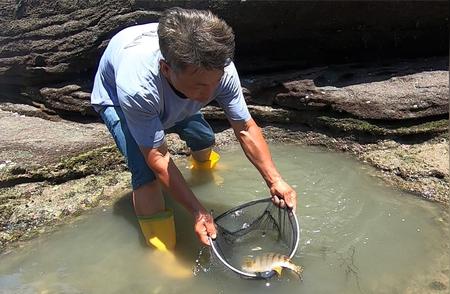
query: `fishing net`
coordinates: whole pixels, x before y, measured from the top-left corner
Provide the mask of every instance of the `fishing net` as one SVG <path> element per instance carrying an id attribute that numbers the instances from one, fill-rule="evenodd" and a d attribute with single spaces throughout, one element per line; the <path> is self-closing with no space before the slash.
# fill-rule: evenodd
<path id="1" fill-rule="evenodd" d="M 217 226 L 217 235 L 216 239 L 211 241 L 211 247 L 216 257 L 228 268 L 245 278 L 265 279 L 270 278 L 275 274 L 274 270 L 262 273 L 252 272 L 247 272 L 242 269 L 243 260 L 267 253 L 277 253 L 285 255 L 292 259 L 297 249 L 299 241 L 299 224 L 296 216 L 291 209 L 285 208 L 281 208 L 273 204 L 270 198 L 249 202 L 232 209 L 215 218 L 215 222 Z"/>

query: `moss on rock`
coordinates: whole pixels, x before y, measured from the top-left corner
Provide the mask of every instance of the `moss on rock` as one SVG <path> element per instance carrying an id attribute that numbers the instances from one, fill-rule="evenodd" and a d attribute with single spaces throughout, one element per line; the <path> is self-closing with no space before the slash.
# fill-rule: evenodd
<path id="1" fill-rule="evenodd" d="M 58 163 L 47 166 L 35 165 L 37 164 L 25 166 L 16 165 L 2 171 L 0 175 L 0 187 L 6 187 L 21 183 L 28 182 L 48 181 L 55 183 L 59 183 L 93 174 L 99 174 L 108 170 L 125 170 L 124 160 L 122 156 L 114 145 L 110 145 L 102 147 L 71 157 L 64 158 Z"/>
<path id="2" fill-rule="evenodd" d="M 328 128 L 334 131 L 343 132 L 353 134 L 379 136 L 403 136 L 416 135 L 437 134 L 447 132 L 448 128 L 448 120 L 446 119 L 435 120 L 408 126 L 404 125 L 383 123 L 378 124 L 367 121 L 354 118 L 340 118 L 321 116 L 316 118 L 316 122 L 319 126 Z"/>

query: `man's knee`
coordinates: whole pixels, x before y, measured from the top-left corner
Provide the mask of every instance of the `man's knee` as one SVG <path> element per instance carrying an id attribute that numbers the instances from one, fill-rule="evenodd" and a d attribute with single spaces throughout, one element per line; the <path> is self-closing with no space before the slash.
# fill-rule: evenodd
<path id="1" fill-rule="evenodd" d="M 191 124 L 189 129 L 187 130 L 187 134 L 184 138 L 187 144 L 193 151 L 197 151 L 212 147 L 215 143 L 215 135 L 212 129 L 208 123 L 201 117 L 203 119 Z"/>
<path id="2" fill-rule="evenodd" d="M 131 174 L 131 178 L 132 186 L 133 190 L 137 190 L 144 186 L 149 185 L 155 181 L 156 177 L 152 171 L 146 166 L 142 165 L 140 168 L 136 168 L 136 166 L 135 166 L 130 170 L 132 175 Z"/>
<path id="3" fill-rule="evenodd" d="M 200 134 L 199 137 L 198 145 L 195 151 L 201 150 L 205 149 L 210 148 L 215 144 L 215 135 L 213 131 L 212 130 L 209 132 L 205 132 Z"/>
<path id="4" fill-rule="evenodd" d="M 178 124 L 174 131 L 179 134 L 181 139 L 184 140 L 192 151 L 196 151 L 204 149 L 211 147 L 215 144 L 215 136 L 214 132 L 211 127 L 205 119 L 201 113 L 197 113 L 187 119 L 183 121 Z"/>

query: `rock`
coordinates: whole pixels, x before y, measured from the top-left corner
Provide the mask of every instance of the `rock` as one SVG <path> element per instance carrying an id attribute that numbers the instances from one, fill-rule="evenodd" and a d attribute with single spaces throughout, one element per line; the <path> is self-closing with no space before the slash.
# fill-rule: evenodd
<path id="1" fill-rule="evenodd" d="M 398 62 L 383 66 L 372 64 L 354 64 L 340 65 L 279 74 L 250 76 L 243 79 L 243 84 L 246 89 L 247 100 L 252 103 L 299 110 L 330 112 L 336 115 L 345 115 L 360 119 L 386 121 L 415 119 L 448 115 L 448 81 L 447 58 L 415 59 L 408 62 Z"/>
<path id="2" fill-rule="evenodd" d="M 447 290 L 448 287 L 443 283 L 439 281 L 434 281 L 429 284 L 430 289 L 434 290 L 435 291 L 442 291 Z"/>
<path id="3" fill-rule="evenodd" d="M 276 108 L 270 106 L 254 105 L 248 105 L 249 110 L 253 118 L 258 122 L 262 124 L 269 124 L 274 123 L 287 125 L 296 124 L 303 124 L 308 126 L 313 129 L 325 131 L 340 135 L 351 136 L 355 139 L 371 138 L 374 140 L 381 140 L 384 138 L 396 138 L 408 136 L 434 136 L 448 132 L 448 119 L 439 119 L 426 122 L 418 122 L 412 125 L 407 123 L 397 122 L 398 123 L 377 122 L 345 117 L 333 117 L 328 113 L 303 110 L 302 111 L 290 109 Z M 207 120 L 226 120 L 223 110 L 216 106 L 210 105 L 201 110 Z"/>
<path id="4" fill-rule="evenodd" d="M 236 34 L 236 63 L 241 73 L 306 68 L 316 64 L 328 64 L 366 60 L 384 59 L 391 57 L 447 55 L 448 43 L 448 2 L 414 2 L 405 6 L 402 2 L 382 3 L 350 2 L 302 2 L 266 1 L 257 3 L 252 1 L 183 1 L 179 0 L 157 1 L 138 1 L 118 0 L 96 1 L 50 1 L 4 0 L 0 17 L 0 84 L 2 88 L 2 99 L 42 104 L 45 108 L 60 112 L 72 112 L 85 115 L 96 115 L 88 106 L 87 100 L 92 84 L 92 80 L 101 54 L 111 37 L 120 30 L 131 25 L 157 21 L 162 10 L 176 6 L 211 10 L 226 20 L 233 28 Z M 320 102 L 304 97 L 308 107 L 323 106 Z M 281 106 L 285 99 L 281 95 L 278 99 Z M 421 104 L 413 103 L 412 107 L 422 108 Z"/>
<path id="5" fill-rule="evenodd" d="M 10 167 L 17 165 L 16 169 L 20 169 L 20 164 L 32 165 L 33 164 L 41 164 L 43 165 L 52 164 L 72 154 L 76 154 L 108 144 L 115 144 L 104 124 L 97 122 L 88 124 L 60 119 L 55 121 L 44 119 L 39 117 L 29 116 L 22 117 L 16 116 L 14 112 L 0 110 L 0 159 L 11 161 L 5 166 Z M 37 110 L 33 110 L 28 106 L 23 108 L 30 113 L 37 112 Z M 24 171 L 17 170 L 18 173 L 23 173 Z M 16 108 L 15 111 L 21 111 Z"/>
<path id="6" fill-rule="evenodd" d="M 83 89 L 80 85 L 66 85 L 60 88 L 41 88 L 40 93 L 43 102 L 49 107 L 54 110 L 62 112 L 78 112 L 83 115 L 88 115 L 95 116 L 96 114 L 91 106 L 90 102 L 90 98 L 91 94 L 89 89 Z"/>
<path id="7" fill-rule="evenodd" d="M 374 145 L 372 150 L 367 149 L 359 154 L 360 159 L 366 161 L 378 169 L 386 172 L 386 181 L 392 185 L 400 187 L 404 190 L 416 193 L 422 195 L 422 197 L 448 205 L 449 201 L 449 166 L 448 157 L 449 151 L 448 138 L 441 141 L 433 140 L 429 142 L 425 142 L 412 145 L 390 145 L 393 147 L 387 147 L 380 144 Z"/>
<path id="8" fill-rule="evenodd" d="M 0 239 L 2 242 L 9 241 L 13 238 L 12 237 L 10 234 L 4 232 L 0 232 Z"/>

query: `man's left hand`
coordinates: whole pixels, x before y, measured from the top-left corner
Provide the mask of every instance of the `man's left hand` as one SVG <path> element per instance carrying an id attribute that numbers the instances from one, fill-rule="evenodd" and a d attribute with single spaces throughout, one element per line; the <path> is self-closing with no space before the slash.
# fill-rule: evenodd
<path id="1" fill-rule="evenodd" d="M 195 219 L 194 229 L 199 239 L 202 243 L 206 245 L 210 245 L 208 237 L 210 237 L 213 239 L 217 238 L 216 237 L 217 231 L 214 224 L 214 220 L 211 214 L 207 213 L 204 209 L 195 213 L 194 217 Z"/>
<path id="2" fill-rule="evenodd" d="M 273 203 L 283 208 L 287 206 L 287 207 L 291 208 L 295 213 L 296 205 L 296 201 L 297 196 L 295 190 L 288 184 L 283 180 L 281 179 L 274 183 L 269 187 L 272 198 Z"/>

